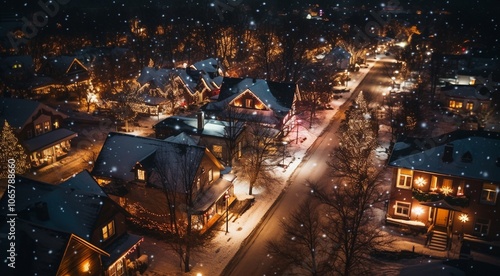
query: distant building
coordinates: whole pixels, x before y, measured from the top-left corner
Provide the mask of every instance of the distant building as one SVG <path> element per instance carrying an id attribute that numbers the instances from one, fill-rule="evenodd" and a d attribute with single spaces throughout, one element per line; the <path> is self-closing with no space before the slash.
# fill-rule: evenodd
<path id="1" fill-rule="evenodd" d="M 0 98 L 0 121 L 6 120 L 13 128 L 20 142 L 27 150 L 32 167 L 36 168 L 53 163 L 67 155 L 71 148 L 71 140 L 77 136 L 77 133 L 61 127 L 64 121 L 68 116 L 39 102 L 21 99 L 9 98 Z"/>
<path id="2" fill-rule="evenodd" d="M 468 86 L 449 86 L 440 89 L 440 97 L 443 103 L 449 108 L 454 111 L 458 113 L 468 113 L 470 114 L 475 113 L 479 113 L 487 111 L 490 107 L 491 102 L 489 90 L 487 88 L 485 91 L 479 90 L 482 87 Z"/>
<path id="3" fill-rule="evenodd" d="M 500 190 L 500 133 L 458 130 L 438 137 L 428 138 L 403 138 L 396 143 L 387 164 L 394 169 L 390 197 L 387 208 L 387 221 L 412 227 L 420 227 L 431 234 L 430 244 L 432 248 L 443 250 L 449 249 L 451 235 L 464 234 L 466 238 L 474 238 L 489 241 L 500 241 L 500 214 L 498 210 L 499 203 L 498 194 Z"/>
<path id="4" fill-rule="evenodd" d="M 107 196 L 87 171 L 84 171 L 58 185 L 53 185 L 17 176 L 15 185 L 17 194 L 15 206 L 16 222 L 15 228 L 16 258 L 16 268 L 11 275 L 132 275 L 133 271 L 127 270 L 127 264 L 134 261 L 139 253 L 137 249 L 143 238 L 127 232 L 125 218 L 130 215 Z M 6 192 L 0 200 L 0 215 L 3 221 L 7 221 L 12 213 L 9 207 L 9 197 Z M 9 224 L 2 223 L 0 227 L 0 233 L 3 237 L 7 237 L 9 230 Z M 3 266 L 7 264 L 8 251 L 2 250 L 0 254 Z M 0 243 L 5 243 L 3 247 L 7 248 L 7 238 Z M 4 268 L 2 273 L 8 273 L 8 268 Z"/>

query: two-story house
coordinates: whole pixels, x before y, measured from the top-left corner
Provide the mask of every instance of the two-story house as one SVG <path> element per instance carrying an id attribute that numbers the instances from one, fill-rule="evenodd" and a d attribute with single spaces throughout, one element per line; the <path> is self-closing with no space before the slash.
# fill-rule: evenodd
<path id="1" fill-rule="evenodd" d="M 11 208 L 12 200 L 6 192 L 0 200 L 0 213 L 3 222 L 0 226 L 1 237 L 6 237 L 12 232 L 11 225 L 6 223 L 9 218 L 15 218 L 15 239 L 1 239 L 2 248 L 7 248 L 7 243 L 15 242 L 15 269 L 7 267 L 11 254 L 4 249 L 0 254 L 3 265 L 3 275 L 103 275 L 107 276 L 118 275 L 135 275 L 133 271 L 127 269 L 127 264 L 136 260 L 139 251 L 138 247 L 143 238 L 127 232 L 125 220 L 129 214 L 106 195 L 93 178 L 86 170 L 58 185 L 53 185 L 18 176 L 16 176 L 15 190 L 17 195 L 15 202 L 15 210 Z"/>
<path id="2" fill-rule="evenodd" d="M 219 160 L 226 165 L 230 164 L 233 158 L 241 157 L 243 145 L 243 140 L 244 122 L 232 122 L 213 119 L 206 119 L 203 112 L 201 111 L 197 113 L 197 117 L 171 116 L 159 122 L 153 126 L 157 139 L 164 139 L 171 136 L 175 136 L 184 133 L 195 139 L 198 145 L 208 148 L 214 155 Z"/>
<path id="3" fill-rule="evenodd" d="M 444 102 L 448 108 L 458 113 L 467 114 L 476 114 L 487 111 L 490 107 L 491 104 L 490 93 L 488 89 L 481 89 L 482 87 L 471 86 L 467 85 L 468 86 L 452 86 L 444 87 L 440 89 L 440 94 L 442 102 Z"/>
<path id="4" fill-rule="evenodd" d="M 226 199 L 231 203 L 234 199 L 233 182 L 236 176 L 229 174 L 222 175 L 225 168 L 207 148 L 198 146 L 196 142 L 186 135 L 170 137 L 166 140 L 162 140 L 117 133 L 110 133 L 103 146 L 95 163 L 92 174 L 110 195 L 133 215 L 142 225 L 147 227 L 151 225 L 153 230 L 168 229 L 171 217 L 187 218 L 187 213 L 191 216 L 193 228 L 197 230 L 205 231 L 227 211 Z M 170 208 L 175 200 L 175 208 Z"/>
<path id="5" fill-rule="evenodd" d="M 35 168 L 50 164 L 66 156 L 71 148 L 71 140 L 77 136 L 77 133 L 61 127 L 64 121 L 68 116 L 39 102 L 21 99 L 9 98 L 0 98 L 0 121 L 6 120 L 14 129 L 19 140 L 28 152 L 31 165 Z"/>
<path id="6" fill-rule="evenodd" d="M 248 121 L 252 121 L 268 125 L 284 132 L 288 131 L 294 127 L 295 102 L 301 99 L 297 84 L 276 82 L 252 78 L 240 78 L 224 77 L 217 101 L 206 104 L 202 109 L 209 117 L 214 116 L 226 120 L 231 120 L 236 117 L 241 120 Z"/>
<path id="7" fill-rule="evenodd" d="M 486 240 L 499 240 L 500 232 L 500 215 L 498 211 L 499 202 L 498 195 L 500 188 L 500 134 L 491 132 L 458 130 L 438 137 L 428 138 L 403 138 L 396 143 L 388 161 L 388 165 L 393 168 L 393 178 L 387 212 L 387 221 L 415 226 L 425 227 L 431 235 L 430 246 L 444 250 L 448 248 L 450 239 L 454 233 Z"/>

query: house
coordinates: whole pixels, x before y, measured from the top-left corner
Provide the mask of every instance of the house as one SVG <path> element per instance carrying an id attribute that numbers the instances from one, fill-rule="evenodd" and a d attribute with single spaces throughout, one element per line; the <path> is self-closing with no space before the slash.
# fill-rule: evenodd
<path id="1" fill-rule="evenodd" d="M 481 90 L 480 87 L 471 86 L 467 85 L 468 86 L 450 86 L 442 88 L 440 90 L 441 101 L 448 107 L 452 110 L 458 113 L 465 113 L 474 114 L 481 113 L 487 111 L 490 107 L 490 101 L 491 103 L 490 94 L 488 90 Z"/>
<path id="2" fill-rule="evenodd" d="M 387 208 L 387 222 L 418 227 L 430 233 L 430 247 L 443 250 L 449 249 L 449 242 L 452 236 L 456 234 L 472 239 L 482 239 L 488 241 L 498 241 L 500 234 L 500 221 L 498 193 L 500 188 L 500 134 L 491 132 L 459 130 L 437 137 L 429 138 L 402 138 L 395 144 L 387 164 L 393 168 L 393 175 L 389 202 Z"/>
<path id="3" fill-rule="evenodd" d="M 15 241 L 16 255 L 15 262 L 16 267 L 12 275 L 85 275 L 133 275 L 132 271 L 127 271 L 127 264 L 134 261 L 139 252 L 137 249 L 143 238 L 139 236 L 128 233 L 126 229 L 125 219 L 128 214 L 107 196 L 87 171 L 82 171 L 59 185 L 52 185 L 16 175 L 15 189 L 17 194 L 15 205 Z M 0 211 L 4 221 L 12 217 L 13 211 L 9 208 L 10 198 L 6 192 L 0 200 Z M 4 223 L 0 228 L 1 235 L 6 238 L 10 232 L 8 224 Z M 2 250 L 0 254 L 3 262 L 9 262 L 6 250 Z M 3 271 L 7 274 L 9 268 L 5 267 Z M 1 243 L 7 243 L 7 239 L 2 239 Z"/>
<path id="4" fill-rule="evenodd" d="M 222 174 L 225 168 L 207 148 L 199 146 L 193 139 L 185 135 L 178 137 L 171 137 L 167 140 L 162 140 L 117 133 L 110 133 L 103 146 L 95 163 L 92 174 L 104 188 L 122 206 L 134 215 L 134 219 L 139 220 L 141 226 L 163 231 L 168 230 L 171 217 L 186 218 L 186 198 L 189 197 L 192 201 L 189 206 L 193 229 L 204 231 L 217 221 L 226 210 L 226 197 L 231 203 L 234 199 L 233 184 L 234 176 L 230 174 Z M 183 202 L 169 209 L 169 200 Z M 166 193 L 171 194 L 171 198 L 166 197 Z"/>
<path id="5" fill-rule="evenodd" d="M 221 86 L 220 93 L 216 102 L 209 103 L 201 108 L 209 117 L 214 116 L 223 119 L 236 116 L 240 119 L 247 121 L 252 121 L 269 125 L 284 132 L 294 127 L 291 123 L 294 116 L 295 108 L 295 102 L 300 99 L 300 94 L 297 85 L 290 83 L 275 82 L 252 78 L 240 78 L 224 77 Z"/>
<path id="6" fill-rule="evenodd" d="M 0 121 L 6 120 L 15 130 L 17 137 L 28 153 L 31 164 L 35 168 L 56 162 L 67 155 L 71 148 L 71 140 L 77 136 L 77 133 L 61 127 L 64 121 L 68 116 L 39 102 L 21 99 L 11 98 L 0 98 Z"/>
<path id="7" fill-rule="evenodd" d="M 85 87 L 89 84 L 90 76 L 88 69 L 76 56 L 59 56 L 48 59 L 43 62 L 32 85 L 32 92 L 35 94 L 48 94 L 54 91 L 59 92 L 66 92 L 66 90 L 76 89 L 80 87 Z"/>
<path id="8" fill-rule="evenodd" d="M 7 56 L 0 59 L 0 77 L 6 86 L 10 91 L 25 91 L 29 90 L 29 86 L 34 76 L 34 65 L 33 60 L 31 56 Z"/>
<path id="9" fill-rule="evenodd" d="M 182 105 L 187 105 L 200 103 L 218 94 L 222 80 L 223 71 L 215 59 L 211 58 L 196 63 L 190 66 L 183 68 L 170 69 L 147 67 L 143 68 L 140 75 L 137 79 L 141 86 L 141 91 L 150 92 L 150 90 L 155 90 L 154 94 L 158 94 L 167 97 L 169 93 L 167 86 L 172 85 L 172 93 L 182 101 Z"/>
<path id="10" fill-rule="evenodd" d="M 193 138 L 198 145 L 206 147 L 214 154 L 216 158 L 224 164 L 231 164 L 231 160 L 235 157 L 240 157 L 243 146 L 243 138 L 244 122 L 232 122 L 213 119 L 206 119 L 203 112 L 199 111 L 196 117 L 171 116 L 159 122 L 153 126 L 157 139 L 164 139 L 171 136 L 175 136 L 183 133 Z"/>
<path id="11" fill-rule="evenodd" d="M 326 54 L 323 60 L 323 64 L 327 66 L 330 66 L 340 71 L 349 69 L 349 67 L 351 60 L 351 54 L 347 51 L 341 47 L 337 46 L 337 47 L 333 48 L 330 52 Z"/>

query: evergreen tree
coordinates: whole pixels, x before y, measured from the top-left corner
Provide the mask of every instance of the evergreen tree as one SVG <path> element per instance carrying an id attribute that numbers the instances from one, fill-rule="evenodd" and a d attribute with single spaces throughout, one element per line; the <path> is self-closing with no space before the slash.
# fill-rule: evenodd
<path id="1" fill-rule="evenodd" d="M 6 178 L 8 174 L 7 167 L 10 159 L 15 160 L 15 174 L 22 174 L 28 171 L 31 167 L 29 161 L 28 163 L 27 155 L 23 147 L 19 142 L 13 131 L 12 127 L 10 126 L 6 120 L 5 120 L 3 128 L 1 133 L 0 148 L 0 167 L 2 168 L 0 172 L 0 178 Z"/>

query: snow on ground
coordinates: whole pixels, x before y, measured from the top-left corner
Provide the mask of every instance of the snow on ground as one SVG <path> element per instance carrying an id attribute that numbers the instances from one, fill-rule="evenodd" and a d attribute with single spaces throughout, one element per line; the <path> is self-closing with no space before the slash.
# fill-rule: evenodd
<path id="1" fill-rule="evenodd" d="M 169 246 L 165 242 L 148 238 L 141 244 L 141 253 L 149 256 L 150 263 L 145 275 L 219 275 L 238 250 L 242 244 L 256 226 L 287 184 L 287 180 L 300 163 L 309 148 L 323 131 L 339 108 L 350 96 L 352 92 L 342 94 L 342 98 L 334 100 L 330 103 L 333 109 L 318 111 L 312 127 L 305 123 L 299 127 L 298 140 L 296 131 L 292 131 L 288 136 L 287 155 L 285 159 L 286 169 L 280 167 L 273 171 L 282 184 L 270 190 L 254 187 L 253 192 L 254 202 L 252 206 L 238 218 L 229 221 L 229 234 L 225 230 L 226 224 L 221 224 L 220 229 L 214 229 L 216 235 L 205 247 L 195 249 L 191 258 L 191 273 L 183 273 L 179 265 L 179 258 L 172 253 L 168 251 Z M 249 198 L 248 191 L 248 184 L 237 170 L 233 172 L 239 177 L 235 181 L 235 194 L 239 200 Z M 356 87 L 366 74 L 369 69 L 363 69 L 356 73 L 349 85 L 352 88 Z"/>

